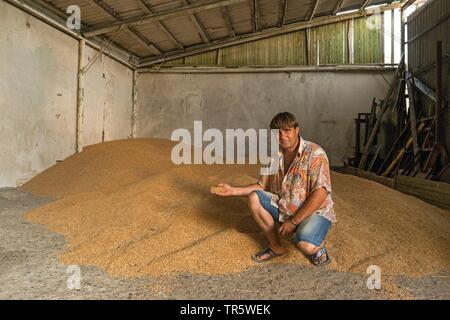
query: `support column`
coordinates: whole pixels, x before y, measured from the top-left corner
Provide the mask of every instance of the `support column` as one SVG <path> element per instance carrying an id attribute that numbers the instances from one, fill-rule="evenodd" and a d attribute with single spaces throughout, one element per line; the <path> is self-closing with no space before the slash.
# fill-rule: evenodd
<path id="1" fill-rule="evenodd" d="M 135 71 L 134 69 L 133 74 L 132 96 L 132 102 L 131 123 L 131 138 L 136 138 L 136 126 L 138 105 L 138 81 L 139 73 L 136 69 Z"/>
<path id="2" fill-rule="evenodd" d="M 84 69 L 83 71 L 85 52 L 85 40 L 81 39 L 79 42 L 79 46 L 78 69 L 78 77 L 77 104 L 77 108 L 76 112 L 77 116 L 76 125 L 76 153 L 82 152 L 83 146 L 83 127 L 84 105 Z"/>

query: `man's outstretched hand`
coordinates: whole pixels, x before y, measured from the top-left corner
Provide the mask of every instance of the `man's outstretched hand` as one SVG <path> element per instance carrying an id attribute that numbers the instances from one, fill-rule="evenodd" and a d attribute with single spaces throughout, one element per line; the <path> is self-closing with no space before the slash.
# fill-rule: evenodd
<path id="1" fill-rule="evenodd" d="M 215 194 L 221 196 L 232 196 L 233 194 L 233 189 L 230 185 L 222 183 L 219 183 L 217 186 L 213 187 L 210 188 L 210 190 L 211 194 Z"/>

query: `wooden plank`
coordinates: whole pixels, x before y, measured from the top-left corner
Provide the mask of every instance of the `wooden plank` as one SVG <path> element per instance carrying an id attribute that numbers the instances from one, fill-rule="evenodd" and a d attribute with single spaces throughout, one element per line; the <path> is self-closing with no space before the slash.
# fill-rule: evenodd
<path id="1" fill-rule="evenodd" d="M 450 195 L 446 194 L 442 194 L 426 190 L 424 190 L 408 186 L 400 185 L 402 186 L 397 186 L 396 189 L 401 192 L 409 195 L 414 196 L 428 202 L 431 202 L 436 205 L 440 207 L 450 208 Z"/>
<path id="2" fill-rule="evenodd" d="M 413 187 L 434 192 L 450 195 L 450 184 L 443 182 L 434 181 L 417 178 L 406 176 L 398 176 L 396 181 L 398 185 L 402 185 L 408 187 Z"/>
<path id="3" fill-rule="evenodd" d="M 349 174 L 373 181 L 398 191 L 418 198 L 441 208 L 450 209 L 450 190 L 448 190 L 450 184 L 417 178 L 402 176 L 398 176 L 394 179 L 381 177 L 371 173 L 358 169 L 350 167 L 346 167 L 342 170 L 344 174 Z M 438 183 L 439 187 L 437 188 L 431 184 Z"/>
<path id="4" fill-rule="evenodd" d="M 351 167 L 345 167 L 344 169 L 344 173 L 353 175 L 366 179 L 376 182 L 388 187 L 393 188 L 395 187 L 395 183 L 394 179 L 385 177 L 379 176 L 373 173 L 368 172 L 363 170 Z"/>

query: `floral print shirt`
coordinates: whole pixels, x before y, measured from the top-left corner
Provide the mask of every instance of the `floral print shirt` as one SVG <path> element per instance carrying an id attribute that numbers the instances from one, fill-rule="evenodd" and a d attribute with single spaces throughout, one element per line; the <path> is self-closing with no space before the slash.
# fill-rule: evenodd
<path id="1" fill-rule="evenodd" d="M 292 163 L 286 175 L 284 175 L 284 158 L 281 151 L 278 155 L 279 164 L 277 173 L 273 175 L 261 175 L 258 182 L 265 190 L 272 193 L 272 204 L 279 208 L 279 219 L 282 223 L 296 214 L 299 209 L 303 206 L 306 200 L 313 191 L 322 187 L 326 189 L 328 193 L 326 198 L 316 213 L 326 218 L 332 222 L 336 222 L 336 218 L 333 206 L 330 174 L 328 158 L 324 150 L 317 144 L 307 141 L 300 137 L 300 142 L 297 154 Z"/>

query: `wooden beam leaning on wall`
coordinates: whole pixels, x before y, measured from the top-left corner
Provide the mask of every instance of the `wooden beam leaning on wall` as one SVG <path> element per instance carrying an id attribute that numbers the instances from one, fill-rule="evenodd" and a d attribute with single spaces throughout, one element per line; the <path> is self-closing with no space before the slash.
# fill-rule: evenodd
<path id="1" fill-rule="evenodd" d="M 366 145 L 363 150 L 363 154 L 360 162 L 358 166 L 359 169 L 365 169 L 368 155 L 370 147 L 372 146 L 378 133 L 382 119 L 389 106 L 389 102 L 390 98 L 398 84 L 399 80 L 403 78 L 404 68 L 404 56 L 402 56 L 401 60 L 398 67 L 393 81 L 389 89 L 383 102 L 382 109 L 378 118 L 371 132 Z"/>

